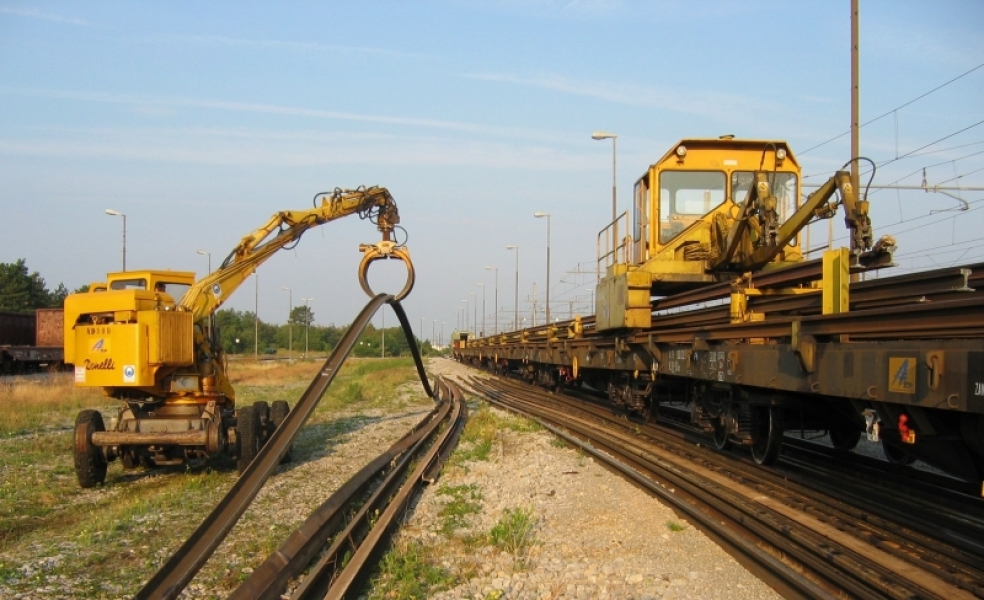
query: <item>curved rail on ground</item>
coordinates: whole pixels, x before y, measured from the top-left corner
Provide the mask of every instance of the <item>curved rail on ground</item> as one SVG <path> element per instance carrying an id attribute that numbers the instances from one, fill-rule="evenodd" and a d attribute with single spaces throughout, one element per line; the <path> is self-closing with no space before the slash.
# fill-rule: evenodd
<path id="1" fill-rule="evenodd" d="M 392 295 L 380 294 L 370 300 L 346 332 L 298 402 L 234 485 L 195 531 L 135 596 L 139 599 L 176 598 L 222 542 L 245 511 L 273 472 L 326 391 L 355 345 L 359 336 L 382 305 L 388 302 L 397 315 L 408 340 L 415 340 L 413 332 L 402 306 Z M 415 343 L 411 343 L 410 347 L 421 381 L 428 396 L 434 398 L 434 393 L 427 378 L 419 351 Z"/>
<path id="2" fill-rule="evenodd" d="M 369 561 L 361 559 L 359 551 L 371 533 L 377 533 L 377 543 L 394 523 L 385 504 L 391 499 L 402 507 L 423 481 L 429 481 L 427 475 L 407 477 L 408 470 L 415 464 L 429 465 L 431 470 L 439 470 L 460 433 L 465 414 L 460 391 L 455 385 L 439 379 L 436 392 L 442 402 L 410 432 L 366 466 L 334 493 L 258 567 L 228 598 L 235 600 L 278 600 L 286 589 L 289 580 L 300 575 L 329 540 L 334 538 L 334 542 L 294 593 L 294 598 L 323 597 L 329 592 L 342 595 L 351 588 L 351 584 L 362 579 Z M 375 553 L 376 548 L 366 544 L 363 554 L 367 560 Z M 343 531 L 338 532 L 346 516 L 353 513 Z M 431 443 L 444 424 L 442 439 Z M 359 503 L 371 490 L 371 497 L 359 508 Z M 428 446 L 432 451 L 425 457 L 421 458 Z M 352 557 L 346 563 L 343 559 L 347 553 Z M 403 489 L 395 490 L 402 481 Z"/>

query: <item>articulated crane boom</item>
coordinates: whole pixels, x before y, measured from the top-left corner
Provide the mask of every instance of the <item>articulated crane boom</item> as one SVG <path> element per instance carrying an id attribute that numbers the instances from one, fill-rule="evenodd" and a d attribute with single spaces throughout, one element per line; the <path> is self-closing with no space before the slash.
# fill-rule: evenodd
<path id="1" fill-rule="evenodd" d="M 851 232 L 851 248 L 857 256 L 872 249 L 872 233 L 867 200 L 859 200 L 851 182 L 851 174 L 845 171 L 838 171 L 805 200 L 796 211 L 780 224 L 777 208 L 777 200 L 771 191 L 770 172 L 758 171 L 754 173 L 754 180 L 741 207 L 740 215 L 729 231 L 726 245 L 723 240 L 718 245 L 725 250 L 709 261 L 707 271 L 741 272 L 758 271 L 773 261 L 788 244 L 793 241 L 803 228 L 816 218 L 823 219 L 833 217 L 839 204 L 844 206 L 846 225 Z M 741 245 L 746 251 L 736 261 L 736 252 Z M 838 191 L 842 200 L 838 203 L 830 201 Z"/>
<path id="2" fill-rule="evenodd" d="M 280 249 L 293 246 L 307 230 L 352 214 L 371 221 L 383 235 L 380 243 L 360 245 L 363 256 L 358 272 L 362 289 L 373 295 L 366 278 L 369 265 L 376 260 L 394 258 L 406 263 L 408 279 L 397 299 L 412 291 L 415 275 L 407 248 L 394 242 L 394 232 L 400 221 L 396 202 L 385 188 L 371 187 L 317 194 L 313 209 L 277 212 L 262 227 L 243 237 L 217 270 L 196 282 L 193 273 L 157 270 L 110 273 L 106 283 L 91 287 L 96 291 L 68 296 L 65 306 L 65 360 L 74 364 L 76 386 L 102 387 L 106 395 L 123 401 L 118 417 L 111 420 L 108 432 L 98 411 L 84 410 L 77 417 L 75 436 L 75 466 L 81 487 L 91 487 L 104 481 L 108 462 L 120 457 L 125 467 L 179 464 L 228 451 L 237 457 L 240 470 L 245 468 L 290 410 L 285 401 L 236 407 L 235 394 L 226 374 L 225 359 L 211 316 L 263 262 Z M 182 295 L 170 294 L 186 288 Z"/>

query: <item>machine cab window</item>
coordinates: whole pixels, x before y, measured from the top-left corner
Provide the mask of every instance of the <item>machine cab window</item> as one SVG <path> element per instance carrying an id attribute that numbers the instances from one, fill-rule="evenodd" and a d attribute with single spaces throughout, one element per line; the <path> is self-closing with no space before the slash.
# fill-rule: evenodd
<path id="1" fill-rule="evenodd" d="M 110 285 L 110 290 L 123 290 L 134 289 L 147 290 L 147 280 L 144 278 L 134 278 L 132 279 L 121 279 L 112 281 Z"/>
<path id="2" fill-rule="evenodd" d="M 770 173 L 770 185 L 773 195 L 777 198 L 781 218 L 783 219 L 794 211 L 797 206 L 797 190 L 798 178 L 796 173 L 784 172 Z M 754 178 L 754 173 L 750 171 L 736 171 L 731 174 L 732 201 L 738 205 L 745 200 Z"/>
<path id="3" fill-rule="evenodd" d="M 659 244 L 667 243 L 696 221 L 725 201 L 725 187 L 727 182 L 725 173 L 718 171 L 661 171 L 660 176 L 660 215 Z"/>

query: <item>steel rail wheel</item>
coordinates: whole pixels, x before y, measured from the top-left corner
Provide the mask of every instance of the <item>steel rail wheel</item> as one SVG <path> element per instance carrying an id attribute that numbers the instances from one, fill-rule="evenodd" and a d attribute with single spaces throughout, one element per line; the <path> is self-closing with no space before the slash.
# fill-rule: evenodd
<path id="1" fill-rule="evenodd" d="M 769 407 L 756 409 L 758 413 L 759 422 L 757 426 L 757 434 L 754 442 L 751 447 L 752 458 L 757 464 L 766 466 L 774 464 L 778 460 L 781 450 L 783 436 L 784 432 L 781 421 L 781 412 L 779 407 Z"/>
<path id="2" fill-rule="evenodd" d="M 835 450 L 842 452 L 847 452 L 853 450 L 859 442 L 861 437 L 861 431 L 856 429 L 855 430 L 843 429 L 832 429 L 828 431 L 830 440 Z"/>

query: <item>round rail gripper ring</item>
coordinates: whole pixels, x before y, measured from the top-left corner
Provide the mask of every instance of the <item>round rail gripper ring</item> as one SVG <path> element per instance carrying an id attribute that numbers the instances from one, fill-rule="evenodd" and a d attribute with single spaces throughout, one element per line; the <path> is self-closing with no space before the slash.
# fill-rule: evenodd
<path id="1" fill-rule="evenodd" d="M 382 253 L 378 248 L 373 247 L 365 252 L 359 267 L 359 282 L 364 292 L 372 298 L 376 295 L 371 288 L 368 283 L 367 275 L 369 266 L 373 261 L 395 258 L 400 260 L 407 266 L 407 281 L 403 288 L 399 293 L 394 295 L 395 300 L 401 300 L 407 296 L 413 288 L 415 281 L 415 271 L 407 249 L 405 248 L 397 248 L 386 254 Z"/>

